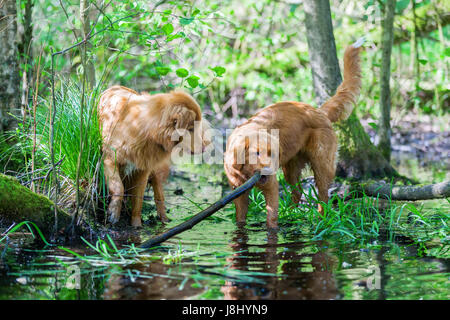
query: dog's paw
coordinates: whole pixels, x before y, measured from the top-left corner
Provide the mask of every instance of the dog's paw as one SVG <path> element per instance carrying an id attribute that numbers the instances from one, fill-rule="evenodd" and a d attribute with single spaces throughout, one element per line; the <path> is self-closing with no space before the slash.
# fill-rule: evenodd
<path id="1" fill-rule="evenodd" d="M 138 218 L 132 218 L 131 221 L 131 226 L 136 227 L 134 228 L 138 228 L 142 227 L 142 222 L 140 217 Z"/>
<path id="2" fill-rule="evenodd" d="M 113 213 L 109 213 L 109 217 L 108 219 L 111 224 L 115 224 L 119 222 L 120 218 L 120 215 L 115 212 L 111 212 Z"/>
<path id="3" fill-rule="evenodd" d="M 168 215 L 163 214 L 165 215 L 158 215 L 157 218 L 163 223 L 167 223 L 171 221 L 167 216 Z"/>
<path id="4" fill-rule="evenodd" d="M 353 44 L 352 46 L 355 48 L 359 48 L 360 47 L 364 44 L 366 40 L 364 36 L 360 38 L 354 43 Z"/>
<path id="5" fill-rule="evenodd" d="M 117 201 L 111 201 L 110 205 L 109 205 L 107 213 L 109 218 L 108 219 L 111 224 L 116 224 L 120 219 L 120 203 Z"/>

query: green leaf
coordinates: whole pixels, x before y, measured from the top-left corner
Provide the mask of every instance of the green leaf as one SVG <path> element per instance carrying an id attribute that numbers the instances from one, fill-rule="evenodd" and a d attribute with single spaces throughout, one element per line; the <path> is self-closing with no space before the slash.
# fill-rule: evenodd
<path id="1" fill-rule="evenodd" d="M 448 56 L 446 57 L 450 56 L 450 47 L 446 47 L 448 48 L 445 48 L 444 52 L 445 56 Z"/>
<path id="2" fill-rule="evenodd" d="M 396 2 L 396 12 L 397 14 L 401 14 L 408 6 L 410 2 L 410 0 L 400 0 Z"/>
<path id="3" fill-rule="evenodd" d="M 427 59 L 419 59 L 420 64 L 425 65 L 429 62 L 428 61 Z"/>
<path id="4" fill-rule="evenodd" d="M 198 76 L 192 75 L 190 76 L 186 79 L 188 83 L 192 88 L 196 88 L 199 84 L 199 80 L 200 78 Z"/>
<path id="5" fill-rule="evenodd" d="M 172 34 L 167 36 L 166 38 L 166 42 L 169 42 L 175 39 L 179 38 L 183 38 L 185 36 L 184 33 L 175 33 L 177 34 Z"/>
<path id="6" fill-rule="evenodd" d="M 183 68 L 180 68 L 176 70 L 176 72 L 177 76 L 183 78 L 188 76 L 189 75 L 189 71 L 187 69 Z"/>
<path id="7" fill-rule="evenodd" d="M 163 75 L 167 75 L 171 70 L 171 68 L 170 67 L 162 66 L 162 67 L 160 66 L 155 68 L 158 74 Z"/>
<path id="8" fill-rule="evenodd" d="M 180 24 L 183 25 L 187 25 L 193 22 L 194 21 L 194 17 L 187 18 L 183 17 L 179 19 Z"/>
<path id="9" fill-rule="evenodd" d="M 373 122 L 369 122 L 368 125 L 370 125 L 376 132 L 378 129 L 378 125 L 377 124 Z"/>
<path id="10" fill-rule="evenodd" d="M 174 28 L 172 24 L 170 23 L 168 23 L 164 25 L 160 28 L 164 31 L 164 33 L 167 35 L 171 34 L 174 30 Z"/>
<path id="11" fill-rule="evenodd" d="M 297 8 L 300 4 L 291 4 L 290 7 L 290 13 L 293 14 L 296 10 Z"/>
<path id="12" fill-rule="evenodd" d="M 223 67 L 221 66 L 217 66 L 213 68 L 209 68 L 216 74 L 217 77 L 221 77 L 226 71 L 227 70 Z"/>

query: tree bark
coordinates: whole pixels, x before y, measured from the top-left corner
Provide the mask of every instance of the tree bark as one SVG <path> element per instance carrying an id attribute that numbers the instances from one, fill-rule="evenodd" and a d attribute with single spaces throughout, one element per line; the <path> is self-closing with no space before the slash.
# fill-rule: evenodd
<path id="1" fill-rule="evenodd" d="M 336 48 L 331 17 L 330 5 L 328 0 L 308 0 L 304 2 L 305 22 L 307 33 L 307 44 L 308 44 L 314 89 L 317 103 L 320 106 L 333 95 L 337 87 L 342 81 L 338 59 L 336 53 Z"/>
<path id="2" fill-rule="evenodd" d="M 415 88 L 416 92 L 417 92 L 419 88 L 420 78 L 420 66 L 419 62 L 418 35 L 417 17 L 416 12 L 416 2 L 415 0 L 411 0 L 413 16 L 413 22 L 414 28 L 412 33 L 411 34 L 411 67 L 413 71 Z"/>
<path id="3" fill-rule="evenodd" d="M 444 182 L 430 185 L 420 186 L 396 186 L 380 182 L 359 185 L 354 188 L 357 191 L 362 192 L 369 196 L 400 201 L 409 201 L 426 200 L 444 198 L 450 197 L 450 181 L 446 181 Z"/>
<path id="4" fill-rule="evenodd" d="M 332 24 L 331 20 L 330 5 L 328 0 L 305 0 L 303 2 L 305 13 L 305 20 L 307 40 L 309 49 L 315 95 L 319 106 L 332 95 L 333 95 L 337 87 L 342 81 L 337 57 Z M 359 179 L 376 177 L 380 178 L 388 176 L 399 176 L 396 172 L 375 146 L 371 143 L 370 139 L 355 114 L 353 113 L 348 120 L 339 122 L 335 125 L 339 142 L 339 160 L 336 173 L 339 177 Z"/>
<path id="5" fill-rule="evenodd" d="M 81 59 L 84 60 L 83 67 L 87 69 L 83 71 L 86 75 L 87 82 L 90 89 L 94 88 L 96 83 L 95 71 L 95 67 L 91 56 L 90 58 L 91 53 L 92 45 L 88 40 L 84 45 L 85 49 L 84 51 L 81 47 L 80 51 Z M 81 30 L 83 39 L 89 38 L 90 28 L 90 24 L 89 11 L 90 7 L 89 2 L 85 0 L 80 0 L 80 15 L 82 27 Z"/>
<path id="6" fill-rule="evenodd" d="M 17 122 L 13 117 L 20 115 L 20 90 L 20 82 L 18 56 L 17 41 L 17 23 L 16 0 L 5 0 L 0 2 L 0 132 L 11 130 L 15 127 Z"/>
<path id="7" fill-rule="evenodd" d="M 391 151 L 391 130 L 390 121 L 391 107 L 390 84 L 390 79 L 391 57 L 394 33 L 393 32 L 393 26 L 396 0 L 387 0 L 384 7 L 384 18 L 382 24 L 382 40 L 381 44 L 382 50 L 382 61 L 380 73 L 381 82 L 380 84 L 381 88 L 380 99 L 381 115 L 379 129 L 379 140 L 378 147 L 387 161 L 390 161 Z"/>
<path id="8" fill-rule="evenodd" d="M 23 8 L 21 25 L 23 29 L 21 33 L 21 38 L 20 42 L 18 46 L 22 68 L 22 87 L 21 96 L 22 114 L 25 121 L 26 114 L 29 98 L 29 90 L 33 82 L 32 63 L 33 59 L 32 48 L 32 37 L 33 33 L 32 14 L 34 4 L 34 0 L 26 0 L 24 8 Z"/>

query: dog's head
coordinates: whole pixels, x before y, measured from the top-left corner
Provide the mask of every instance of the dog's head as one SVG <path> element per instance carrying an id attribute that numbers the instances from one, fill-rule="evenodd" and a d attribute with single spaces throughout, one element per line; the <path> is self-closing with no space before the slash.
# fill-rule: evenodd
<path id="1" fill-rule="evenodd" d="M 171 151 L 176 145 L 181 144 L 184 150 L 190 153 L 202 153 L 211 140 L 208 136 L 209 123 L 202 118 L 200 107 L 194 99 L 186 93 L 181 91 L 173 91 L 163 96 L 160 109 L 161 109 L 159 129 L 160 142 L 166 151 Z"/>
<path id="2" fill-rule="evenodd" d="M 211 133 L 209 129 L 211 129 L 209 122 L 202 117 L 201 121 L 195 121 L 193 125 L 190 125 L 185 129 L 178 128 L 175 133 L 173 139 L 177 140 L 179 136 L 177 147 L 181 149 L 185 152 L 189 154 L 198 154 L 204 152 L 205 148 L 210 144 L 212 140 Z"/>
<path id="3" fill-rule="evenodd" d="M 228 170 L 233 176 L 238 177 L 241 183 L 249 179 L 256 171 L 260 171 L 263 175 L 260 180 L 260 183 L 266 183 L 268 175 L 276 174 L 279 164 L 279 160 L 280 148 L 278 138 L 264 130 L 254 132 L 252 131 L 247 134 L 240 133 L 235 135 L 231 135 L 228 142 L 228 147 L 225 156 L 225 165 Z"/>

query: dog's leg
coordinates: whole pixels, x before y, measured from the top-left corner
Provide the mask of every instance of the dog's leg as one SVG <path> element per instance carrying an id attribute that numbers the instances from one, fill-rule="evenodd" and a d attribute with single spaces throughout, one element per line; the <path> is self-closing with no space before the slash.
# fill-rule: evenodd
<path id="1" fill-rule="evenodd" d="M 249 200 L 249 195 L 250 191 L 247 191 L 239 197 L 234 200 L 234 202 L 236 210 L 236 223 L 239 225 L 244 225 L 246 222 L 246 217 L 248 212 Z"/>
<path id="2" fill-rule="evenodd" d="M 310 160 L 312 169 L 314 173 L 315 181 L 318 191 L 318 196 L 319 200 L 325 203 L 328 203 L 328 190 L 330 185 L 334 178 L 335 174 L 335 162 L 336 144 L 333 139 L 328 138 L 330 139 L 320 141 L 321 145 L 315 152 L 310 155 Z M 323 207 L 319 202 L 318 209 L 319 213 L 323 215 L 324 211 Z"/>
<path id="3" fill-rule="evenodd" d="M 132 203 L 132 207 L 131 226 L 138 227 L 142 226 L 141 215 L 143 200 L 145 189 L 147 185 L 150 172 L 141 170 L 136 170 L 133 174 L 131 185 L 132 185 L 130 192 L 132 199 L 131 198 Z"/>
<path id="4" fill-rule="evenodd" d="M 109 220 L 113 225 L 119 221 L 124 191 L 124 187 L 120 176 L 118 164 L 114 160 L 109 158 L 104 158 L 104 172 L 110 195 L 111 195 L 111 200 L 108 209 Z"/>
<path id="5" fill-rule="evenodd" d="M 168 222 L 169 220 L 166 214 L 165 202 L 163 188 L 163 182 L 167 179 L 169 168 L 167 167 L 160 170 L 156 173 L 152 174 L 151 179 L 150 177 L 152 187 L 154 192 L 154 198 L 157 211 L 157 215 L 159 219 L 163 222 Z"/>
<path id="6" fill-rule="evenodd" d="M 275 175 L 272 175 L 266 183 L 260 186 L 258 186 L 262 191 L 265 198 L 266 203 L 267 215 L 267 225 L 268 229 L 276 229 L 278 226 L 278 219 L 279 197 L 279 185 Z"/>
<path id="7" fill-rule="evenodd" d="M 286 181 L 291 185 L 291 192 L 292 200 L 294 204 L 298 204 L 300 201 L 302 193 L 302 189 L 301 185 L 298 185 L 301 173 L 306 164 L 305 155 L 301 155 L 299 154 L 289 161 L 283 166 L 283 170 Z"/>

